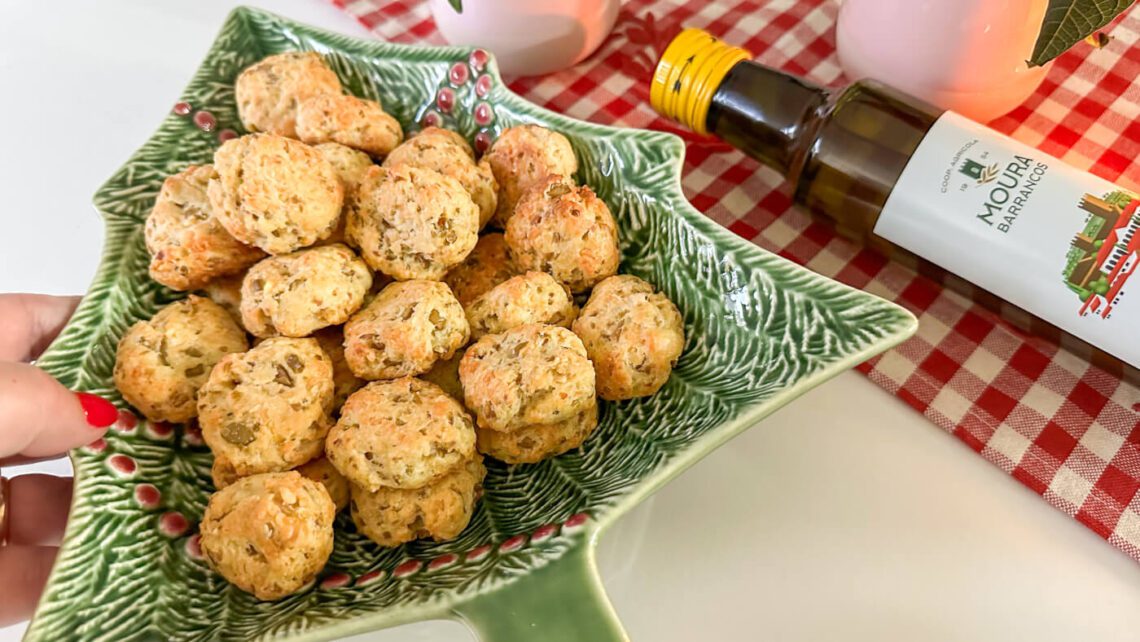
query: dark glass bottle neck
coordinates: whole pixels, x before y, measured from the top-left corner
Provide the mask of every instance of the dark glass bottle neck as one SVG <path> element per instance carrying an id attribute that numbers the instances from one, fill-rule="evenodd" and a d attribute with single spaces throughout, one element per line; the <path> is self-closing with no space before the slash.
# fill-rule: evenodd
<path id="1" fill-rule="evenodd" d="M 734 65 L 712 97 L 706 122 L 709 131 L 730 144 L 790 178 L 795 178 L 806 152 L 803 148 L 813 137 L 810 130 L 818 124 L 819 116 L 826 107 L 828 96 L 825 90 L 786 73 L 749 61 L 744 61 Z"/>

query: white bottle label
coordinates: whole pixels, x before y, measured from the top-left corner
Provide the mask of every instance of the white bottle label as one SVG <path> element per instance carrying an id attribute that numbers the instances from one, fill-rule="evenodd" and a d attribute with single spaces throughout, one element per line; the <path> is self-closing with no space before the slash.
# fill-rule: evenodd
<path id="1" fill-rule="evenodd" d="M 1140 276 L 1130 281 L 1140 262 L 1140 197 L 950 111 L 940 117 L 914 153 L 889 197 L 873 232 L 919 255 L 1136 367 L 1140 367 Z"/>

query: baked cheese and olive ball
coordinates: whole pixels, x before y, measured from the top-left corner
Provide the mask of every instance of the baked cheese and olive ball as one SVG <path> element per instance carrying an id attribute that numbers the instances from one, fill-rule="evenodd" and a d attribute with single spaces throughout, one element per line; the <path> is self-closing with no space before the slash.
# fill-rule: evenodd
<path id="1" fill-rule="evenodd" d="M 400 144 L 403 138 L 403 132 L 398 121 L 383 111 L 379 102 L 341 94 L 320 94 L 300 102 L 297 109 L 296 130 L 298 138 L 305 143 L 314 144 L 334 142 L 362 151 L 375 157 L 382 157 Z"/>
<path id="2" fill-rule="evenodd" d="M 464 400 L 463 392 L 458 373 L 459 364 L 465 351 L 464 349 L 460 349 L 449 359 L 437 361 L 430 370 L 420 375 L 419 378 L 439 386 L 447 394 L 463 404 Z"/>
<path id="3" fill-rule="evenodd" d="M 198 415 L 203 437 L 214 454 L 225 456 L 239 475 L 288 470 L 320 456 L 331 422 L 329 415 L 333 398 L 333 377 L 332 364 L 315 339 L 277 337 L 265 340 L 246 352 L 227 355 L 217 363 L 198 395 Z"/>
<path id="4" fill-rule="evenodd" d="M 594 371 L 580 339 L 569 330 L 556 326 L 532 324 L 513 328 L 501 334 L 486 335 L 468 348 L 460 363 L 459 372 L 467 407 L 475 413 L 480 428 L 502 431 L 512 431 L 528 426 L 556 423 L 578 414 L 596 403 Z"/>
<path id="5" fill-rule="evenodd" d="M 511 260 L 504 236 L 500 233 L 491 233 L 480 237 L 474 248 L 461 263 L 450 269 L 443 278 L 461 304 L 466 306 L 487 291 L 518 273 Z"/>
<path id="6" fill-rule="evenodd" d="M 329 358 L 332 364 L 334 384 L 332 410 L 335 415 L 348 397 L 367 382 L 354 375 L 345 358 L 343 328 L 339 326 L 333 326 L 319 330 L 312 335 L 318 342 L 321 348 Z"/>
<path id="7" fill-rule="evenodd" d="M 452 267 L 459 264 L 476 245 L 479 225 L 479 211 L 459 181 L 432 170 L 407 166 L 389 168 L 374 167 L 369 169 L 358 190 L 354 207 L 347 212 L 346 237 L 349 244 L 360 249 L 362 256 L 369 266 L 398 280 L 421 279 L 439 280 Z"/>
<path id="8" fill-rule="evenodd" d="M 607 278 L 594 287 L 587 303 L 573 326 L 573 330 L 582 340 L 596 371 L 598 395 L 607 400 L 622 400 L 654 394 L 665 384 L 684 347 L 683 319 L 675 305 L 664 295 L 655 291 L 652 285 L 633 275 L 619 275 Z"/>
<path id="9" fill-rule="evenodd" d="M 128 329 L 119 341 L 113 373 L 114 382 L 124 399 L 151 421 L 185 422 L 197 415 L 197 395 L 216 363 L 229 353 L 241 353 L 249 347 L 245 333 L 222 307 L 207 298 L 191 295 L 165 307 L 148 320 L 137 322 Z"/>
<path id="10" fill-rule="evenodd" d="M 219 305 L 228 312 L 235 321 L 242 327 L 240 306 L 242 282 L 246 271 L 236 273 L 213 279 L 201 288 L 202 293 L 208 298 Z"/>
<path id="11" fill-rule="evenodd" d="M 496 210 L 498 185 L 488 162 L 484 161 L 477 164 L 474 160 L 470 146 L 454 132 L 436 127 L 429 127 L 416 134 L 392 151 L 384 161 L 384 167 L 409 166 L 433 170 L 457 180 L 468 193 L 480 211 L 479 224 L 480 228 L 490 220 Z"/>
<path id="12" fill-rule="evenodd" d="M 557 281 L 548 273 L 531 271 L 511 278 L 499 284 L 473 301 L 465 308 L 473 340 L 488 334 L 498 334 L 518 326 L 537 323 L 569 327 L 578 314 L 578 310 L 567 287 Z"/>
<path id="13" fill-rule="evenodd" d="M 320 55 L 314 52 L 289 52 L 267 57 L 244 70 L 237 78 L 234 89 L 240 119 L 245 129 L 251 132 L 265 132 L 290 137 L 297 137 L 296 125 L 298 105 L 310 97 L 326 94 L 340 95 L 342 90 L 339 80 Z"/>
<path id="14" fill-rule="evenodd" d="M 467 343 L 470 335 L 468 323 L 462 307 L 443 283 L 436 281 L 414 280 L 395 282 L 387 286 L 362 310 L 353 316 L 344 326 L 345 342 L 345 358 L 353 373 L 364 380 L 389 379 L 427 372 L 438 360 L 446 360 Z"/>
<path id="15" fill-rule="evenodd" d="M 469 523 L 477 501 L 482 493 L 482 482 L 486 472 L 480 456 L 476 454 L 456 468 L 424 486 L 412 489 L 380 488 L 374 491 L 355 485 L 351 487 L 351 515 L 359 531 L 380 546 L 394 547 L 416 539 L 431 538 L 438 542 L 456 538 Z"/>
<path id="16" fill-rule="evenodd" d="M 483 157 L 489 164 L 499 187 L 497 206 L 493 222 L 500 227 L 504 227 L 513 215 L 518 202 L 527 191 L 550 175 L 570 177 L 578 170 L 578 161 L 567 138 L 561 134 L 537 125 L 521 125 L 505 129 Z"/>
<path id="17" fill-rule="evenodd" d="M 305 477 L 323 485 L 333 502 L 338 512 L 347 506 L 349 499 L 349 486 L 347 480 L 323 456 L 298 466 L 295 470 Z M 246 476 L 238 474 L 232 463 L 223 454 L 215 454 L 211 469 L 211 477 L 215 490 L 220 490 L 229 486 Z"/>
<path id="18" fill-rule="evenodd" d="M 373 382 L 351 395 L 342 408 L 340 418 L 328 435 L 325 446 L 327 459 L 354 485 L 372 491 L 385 487 L 409 489 L 423 487 L 456 468 L 475 454 L 475 433 L 471 419 L 462 406 L 436 385 L 413 377 Z"/>
<path id="19" fill-rule="evenodd" d="M 276 600 L 296 592 L 314 579 L 325 565 L 333 549 L 335 506 L 322 485 L 294 471 L 254 475 L 237 480 L 211 496 L 200 523 L 200 548 L 210 566 L 232 584 L 262 600 Z"/>
<path id="20" fill-rule="evenodd" d="M 253 334 L 260 337 L 280 335 L 295 337 L 304 337 L 321 328 L 343 323 L 361 307 L 372 283 L 372 276 L 366 264 L 349 248 L 341 244 L 332 244 L 267 258 L 250 268 L 243 281 L 241 300 L 242 324 Z"/>
<path id="21" fill-rule="evenodd" d="M 165 179 L 154 206 L 146 220 L 144 231 L 146 248 L 151 256 L 149 273 L 154 280 L 172 289 L 184 291 L 201 288 L 216 278 L 242 271 L 266 255 L 260 249 L 243 244 L 229 234 L 213 214 L 207 195 L 207 186 L 214 169 L 211 165 L 189 167 Z"/>
<path id="22" fill-rule="evenodd" d="M 598 424 L 598 409 L 595 403 L 584 410 L 564 420 L 549 424 L 538 424 L 507 432 L 477 428 L 477 449 L 483 454 L 509 464 L 535 463 L 561 454 L 578 447 L 591 435 Z"/>
<path id="23" fill-rule="evenodd" d="M 566 177 L 550 176 L 537 184 L 520 200 L 514 214 L 506 226 L 505 239 L 515 266 L 521 270 L 535 270 L 549 273 L 576 293 L 585 291 L 601 280 L 616 273 L 620 260 L 617 226 L 607 205 L 588 187 L 579 187 Z"/>
<path id="24" fill-rule="evenodd" d="M 350 498 L 350 488 L 348 482 L 344 476 L 340 474 L 327 458 L 322 456 L 298 467 L 295 470 L 306 478 L 318 482 L 324 487 L 338 512 L 348 506 Z"/>
<path id="25" fill-rule="evenodd" d="M 312 244 L 329 236 L 337 227 L 343 203 L 343 188 L 332 166 L 321 153 L 298 141 L 270 134 L 254 134 L 228 140 L 214 153 L 214 170 L 206 190 L 214 215 L 226 230 L 239 241 L 259 248 L 271 254 L 284 254 Z"/>

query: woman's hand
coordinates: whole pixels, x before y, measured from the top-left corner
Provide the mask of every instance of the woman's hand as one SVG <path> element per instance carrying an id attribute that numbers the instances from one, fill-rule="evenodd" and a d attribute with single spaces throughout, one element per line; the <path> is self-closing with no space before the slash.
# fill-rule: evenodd
<path id="1" fill-rule="evenodd" d="M 100 397 L 69 391 L 39 368 L 31 364 L 62 329 L 80 300 L 76 297 L 0 294 L 0 467 L 54 457 L 98 439 L 118 417 L 114 406 Z M 27 474 L 7 480 L 0 476 L 0 585 L 4 592 L 0 604 L 0 627 L 29 618 L 36 606 L 55 557 L 68 515 L 72 488 L 72 479 L 39 474 Z"/>

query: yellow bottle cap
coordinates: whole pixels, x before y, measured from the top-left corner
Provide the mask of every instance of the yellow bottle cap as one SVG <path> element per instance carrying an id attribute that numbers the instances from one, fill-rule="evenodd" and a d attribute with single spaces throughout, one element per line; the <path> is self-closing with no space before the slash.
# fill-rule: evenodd
<path id="1" fill-rule="evenodd" d="M 661 115 L 680 123 L 701 134 L 707 134 L 706 120 L 713 95 L 731 68 L 741 61 L 751 59 L 751 54 L 745 50 L 725 43 L 703 30 L 695 28 L 686 28 L 668 45 L 657 64 L 651 83 L 650 94 L 651 105 Z"/>

